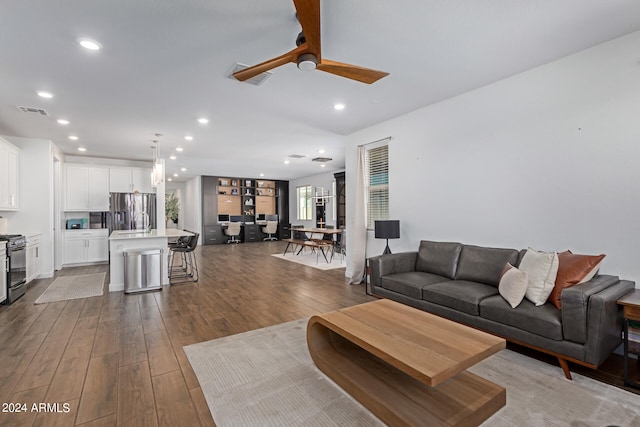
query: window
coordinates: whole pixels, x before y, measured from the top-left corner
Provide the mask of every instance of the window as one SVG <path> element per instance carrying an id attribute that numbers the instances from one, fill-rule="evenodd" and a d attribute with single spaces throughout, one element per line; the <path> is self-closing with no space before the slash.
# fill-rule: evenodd
<path id="1" fill-rule="evenodd" d="M 367 228 L 373 228 L 375 220 L 385 220 L 389 219 L 389 202 L 388 149 L 388 144 L 367 149 L 365 153 L 365 180 L 367 203 Z"/>
<path id="2" fill-rule="evenodd" d="M 297 220 L 312 220 L 312 187 L 310 185 L 306 186 L 296 187 L 297 197 Z"/>

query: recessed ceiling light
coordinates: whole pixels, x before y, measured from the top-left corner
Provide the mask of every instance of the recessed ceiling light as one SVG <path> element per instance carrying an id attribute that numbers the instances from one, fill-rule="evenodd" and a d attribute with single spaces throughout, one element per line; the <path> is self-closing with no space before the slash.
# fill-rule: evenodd
<path id="1" fill-rule="evenodd" d="M 74 140 L 75 141 L 79 139 L 79 137 L 75 135 L 71 135 L 68 137 L 70 140 Z"/>
<path id="2" fill-rule="evenodd" d="M 177 157 L 174 155 L 170 155 L 169 159 L 170 158 L 172 160 L 176 160 Z"/>
<path id="3" fill-rule="evenodd" d="M 210 121 L 207 118 L 201 117 L 202 118 L 198 118 L 197 121 L 201 124 L 206 124 Z"/>
<path id="4" fill-rule="evenodd" d="M 54 95 L 52 93 L 45 91 L 39 91 L 38 90 L 37 95 L 43 98 L 47 98 L 48 99 L 53 98 Z"/>
<path id="5" fill-rule="evenodd" d="M 173 177 L 178 177 L 179 176 L 176 172 L 175 174 L 174 172 Z"/>
<path id="6" fill-rule="evenodd" d="M 178 152 L 182 152 L 183 150 L 183 148 L 181 147 L 176 147 L 176 151 Z"/>
<path id="7" fill-rule="evenodd" d="M 58 121 L 57 119 L 57 123 L 61 124 L 62 125 L 68 125 L 70 122 L 67 120 L 63 119 L 59 119 Z"/>
<path id="8" fill-rule="evenodd" d="M 290 161 L 289 160 L 285 160 L 284 163 L 285 164 L 290 164 Z"/>
<path id="9" fill-rule="evenodd" d="M 260 173 L 260 177 L 264 177 L 264 173 Z"/>
<path id="10" fill-rule="evenodd" d="M 188 170 L 184 167 L 183 166 L 180 170 L 183 172 L 186 172 Z"/>
<path id="11" fill-rule="evenodd" d="M 85 152 L 86 150 L 86 148 L 82 147 L 78 147 L 78 151 Z"/>
<path id="12" fill-rule="evenodd" d="M 325 153 L 325 150 L 323 149 L 321 149 L 317 151 L 319 152 L 317 153 L 321 154 Z"/>
<path id="13" fill-rule="evenodd" d="M 334 105 L 334 109 L 339 111 L 345 109 L 345 104 L 339 103 L 338 103 Z"/>
<path id="14" fill-rule="evenodd" d="M 100 50 L 102 48 L 101 44 L 93 40 L 86 38 L 78 38 L 77 40 L 80 45 L 85 48 L 89 50 L 96 51 Z"/>
<path id="15" fill-rule="evenodd" d="M 172 180 L 172 178 L 168 178 L 167 181 L 171 182 Z"/>
<path id="16" fill-rule="evenodd" d="M 193 140 L 193 136 L 188 135 L 183 138 L 188 141 L 192 141 Z"/>
<path id="17" fill-rule="evenodd" d="M 319 166 L 323 168 L 327 166 L 325 164 L 321 164 L 321 165 Z"/>

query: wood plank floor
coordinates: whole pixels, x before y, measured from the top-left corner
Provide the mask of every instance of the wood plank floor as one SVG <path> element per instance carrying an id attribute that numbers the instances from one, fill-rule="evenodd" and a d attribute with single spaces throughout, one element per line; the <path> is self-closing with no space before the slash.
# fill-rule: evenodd
<path id="1" fill-rule="evenodd" d="M 364 285 L 347 285 L 343 269 L 323 271 L 281 260 L 268 255 L 283 252 L 284 244 L 279 241 L 248 244 L 198 247 L 196 251 L 201 280 L 165 288 L 160 292 L 126 295 L 122 292 L 108 293 L 108 265 L 66 268 L 56 273 L 55 277 L 106 272 L 105 294 L 99 297 L 37 305 L 33 302 L 55 279 L 40 279 L 31 283 L 25 296 L 12 305 L 0 307 L 0 402 L 27 404 L 27 411 L 19 413 L 0 412 L 0 426 L 215 426 L 195 376 L 182 349 L 186 345 L 272 325 L 373 300 L 365 294 Z M 59 403 L 59 412 L 39 412 L 31 410 L 33 403 Z M 66 413 L 62 404 L 69 404 L 70 410 Z"/>
<path id="2" fill-rule="evenodd" d="M 272 325 L 373 300 L 365 294 L 364 285 L 347 285 L 343 269 L 323 271 L 284 261 L 268 255 L 283 252 L 284 244 L 279 241 L 247 244 L 198 247 L 196 252 L 200 271 L 200 282 L 166 287 L 160 292 L 126 295 L 122 292 L 108 293 L 108 276 L 103 297 L 34 305 L 34 301 L 55 279 L 39 279 L 30 284 L 27 294 L 11 306 L 0 306 L 0 403 L 26 403 L 28 412 L 12 413 L 0 412 L 0 426 L 215 426 L 197 380 L 183 352 L 182 346 Z M 571 365 L 571 370 L 621 387 L 622 367 L 620 355 L 612 355 L 597 372 Z M 108 265 L 64 268 L 55 277 L 104 272 L 108 272 Z M 59 413 L 31 411 L 32 403 L 60 404 Z M 516 350 L 545 361 L 545 354 L 515 347 Z M 64 403 L 69 405 L 70 411 L 64 413 Z M 558 364 L 553 358 L 547 362 Z"/>

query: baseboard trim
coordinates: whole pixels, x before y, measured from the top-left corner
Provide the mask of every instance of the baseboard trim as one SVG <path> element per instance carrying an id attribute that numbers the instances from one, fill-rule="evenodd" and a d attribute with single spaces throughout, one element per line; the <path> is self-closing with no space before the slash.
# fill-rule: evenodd
<path id="1" fill-rule="evenodd" d="M 109 292 L 113 292 L 124 291 L 124 284 L 122 283 L 119 284 L 115 283 L 110 283 L 109 286 Z"/>

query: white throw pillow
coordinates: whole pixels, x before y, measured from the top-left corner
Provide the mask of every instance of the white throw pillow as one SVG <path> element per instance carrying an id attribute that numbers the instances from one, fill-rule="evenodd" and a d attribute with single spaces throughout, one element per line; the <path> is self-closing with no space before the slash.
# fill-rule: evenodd
<path id="1" fill-rule="evenodd" d="M 520 270 L 508 263 L 500 279 L 498 289 L 501 296 L 510 304 L 512 308 L 516 308 L 523 300 L 528 287 L 528 282 L 527 273 Z"/>
<path id="2" fill-rule="evenodd" d="M 545 304 L 554 287 L 559 264 L 558 255 L 554 252 L 539 252 L 529 247 L 518 268 L 527 274 L 528 282 L 528 286 L 525 297 L 537 306 Z"/>

